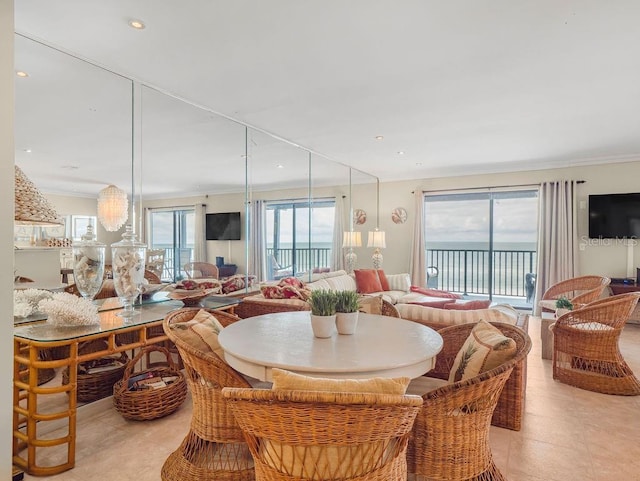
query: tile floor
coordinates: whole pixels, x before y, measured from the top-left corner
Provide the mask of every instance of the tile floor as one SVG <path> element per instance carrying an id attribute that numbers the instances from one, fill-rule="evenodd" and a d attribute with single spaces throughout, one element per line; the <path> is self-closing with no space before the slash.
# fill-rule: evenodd
<path id="1" fill-rule="evenodd" d="M 523 428 L 519 433 L 495 427 L 491 431 L 491 443 L 496 463 L 510 481 L 640 481 L 640 397 L 620 397 L 588 392 L 553 381 L 551 374 L 551 361 L 540 359 L 540 325 L 534 319 L 529 328 L 534 346 L 529 356 L 526 412 Z M 147 422 L 125 421 L 112 407 L 108 399 L 80 409 L 79 414 L 76 468 L 49 478 L 62 481 L 84 481 L 94 479 L 105 481 L 156 481 L 160 479 L 160 470 L 165 459 L 179 444 L 187 431 L 190 417 L 190 399 L 177 412 L 165 418 Z M 628 325 L 621 338 L 621 350 L 633 370 L 640 375 L 640 325 Z M 25 475 L 26 480 L 43 479 Z"/>

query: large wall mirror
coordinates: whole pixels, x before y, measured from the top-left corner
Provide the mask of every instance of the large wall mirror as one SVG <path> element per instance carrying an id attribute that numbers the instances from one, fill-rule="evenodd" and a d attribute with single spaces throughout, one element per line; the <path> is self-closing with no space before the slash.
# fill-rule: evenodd
<path id="1" fill-rule="evenodd" d="M 344 268 L 343 232 L 353 230 L 353 210 L 375 195 L 375 178 L 266 133 L 246 126 L 208 109 L 172 96 L 153 87 L 143 85 L 16 34 L 16 69 L 28 72 L 28 77 L 16 79 L 16 162 L 64 216 L 95 216 L 97 192 L 111 183 L 123 189 L 135 202 L 130 220 L 142 240 L 155 249 L 166 250 L 162 280 L 171 282 L 185 276 L 184 265 L 191 261 L 203 259 L 222 268 L 221 275 L 240 275 L 260 281 L 275 280 L 288 274 L 310 279 L 315 272 Z M 240 214 L 239 233 L 216 233 L 206 221 L 217 214 Z M 119 240 L 122 232 L 109 232 L 97 225 L 98 239 L 108 245 Z"/>

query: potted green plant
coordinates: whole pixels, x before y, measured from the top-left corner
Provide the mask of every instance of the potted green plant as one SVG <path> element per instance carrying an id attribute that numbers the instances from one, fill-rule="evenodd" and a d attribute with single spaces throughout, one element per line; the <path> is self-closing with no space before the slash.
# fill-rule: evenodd
<path id="1" fill-rule="evenodd" d="M 342 291 L 336 292 L 336 324 L 338 333 L 347 335 L 354 334 L 357 325 L 359 305 L 359 297 L 358 292 L 346 290 Z"/>
<path id="2" fill-rule="evenodd" d="M 313 290 L 308 300 L 311 307 L 311 324 L 314 336 L 321 338 L 326 338 L 331 337 L 335 329 L 336 321 L 336 296 L 335 292 L 328 290 Z"/>
<path id="3" fill-rule="evenodd" d="M 556 317 L 560 317 L 573 309 L 573 305 L 571 301 L 565 296 L 560 296 L 556 301 L 555 305 L 556 309 L 555 314 L 556 312 Z"/>

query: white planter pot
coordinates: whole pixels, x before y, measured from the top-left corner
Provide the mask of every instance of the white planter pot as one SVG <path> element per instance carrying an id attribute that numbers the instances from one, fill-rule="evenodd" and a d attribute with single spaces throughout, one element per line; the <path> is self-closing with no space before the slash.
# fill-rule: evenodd
<path id="1" fill-rule="evenodd" d="M 320 338 L 329 338 L 334 334 L 336 325 L 336 315 L 328 316 L 320 316 L 311 314 L 311 324 L 314 336 Z"/>
<path id="2" fill-rule="evenodd" d="M 570 309 L 562 308 L 557 308 L 555 312 L 556 318 L 558 318 L 567 313 L 570 312 Z"/>
<path id="3" fill-rule="evenodd" d="M 339 334 L 348 335 L 354 334 L 357 326 L 358 316 L 359 312 L 345 313 L 340 312 L 336 314 L 336 324 L 337 330 Z"/>

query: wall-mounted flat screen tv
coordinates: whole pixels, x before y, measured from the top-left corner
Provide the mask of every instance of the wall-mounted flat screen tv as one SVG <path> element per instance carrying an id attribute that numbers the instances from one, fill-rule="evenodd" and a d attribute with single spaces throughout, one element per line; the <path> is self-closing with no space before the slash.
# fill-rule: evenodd
<path id="1" fill-rule="evenodd" d="M 225 213 L 210 213 L 206 214 L 206 240 L 241 240 L 241 221 L 240 212 L 227 212 Z"/>
<path id="2" fill-rule="evenodd" d="M 625 194 L 615 194 L 593 195 L 589 195 L 589 238 L 640 238 L 640 193 L 627 193 Z"/>

